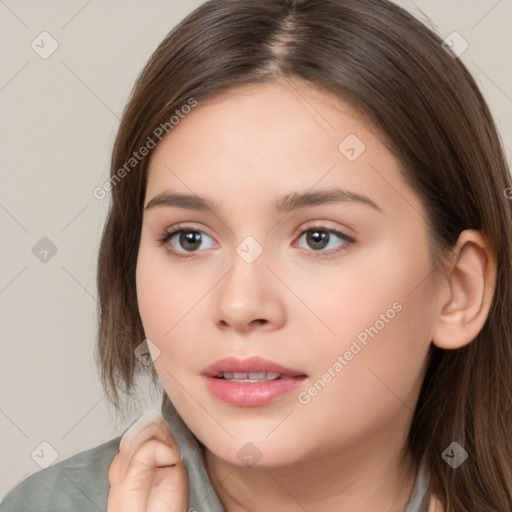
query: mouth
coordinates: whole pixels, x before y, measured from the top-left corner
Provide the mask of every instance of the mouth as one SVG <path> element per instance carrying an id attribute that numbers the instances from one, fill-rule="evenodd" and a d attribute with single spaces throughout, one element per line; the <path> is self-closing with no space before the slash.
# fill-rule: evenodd
<path id="1" fill-rule="evenodd" d="M 244 359 L 239 359 L 235 357 L 226 357 L 215 362 L 203 370 L 202 374 L 208 377 L 217 378 L 221 378 L 227 380 L 234 380 L 253 381 L 257 382 L 287 378 L 306 376 L 304 372 L 286 367 L 274 361 L 256 356 Z"/>
<path id="2" fill-rule="evenodd" d="M 274 372 L 259 372 L 255 373 L 239 372 L 219 372 L 214 378 L 223 379 L 229 382 L 263 382 L 289 378 L 289 379 L 294 377 L 287 375 L 282 375 L 278 373 Z"/>
<path id="3" fill-rule="evenodd" d="M 286 367 L 273 361 L 256 356 L 243 360 L 233 357 L 222 358 L 205 369 L 201 374 L 206 377 L 206 388 L 216 397 L 226 403 L 240 407 L 249 407 L 265 405 L 286 394 L 291 392 L 303 383 L 307 376 L 304 372 Z"/>

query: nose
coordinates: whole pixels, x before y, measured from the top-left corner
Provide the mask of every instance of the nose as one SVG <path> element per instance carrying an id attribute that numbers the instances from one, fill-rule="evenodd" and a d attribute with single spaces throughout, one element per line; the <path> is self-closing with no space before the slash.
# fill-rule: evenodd
<path id="1" fill-rule="evenodd" d="M 282 283 L 268 267 L 264 251 L 254 262 L 248 262 L 236 252 L 232 260 L 232 266 L 225 276 L 218 285 L 216 294 L 213 298 L 214 306 L 215 323 L 223 330 L 233 329 L 238 332 L 249 332 L 258 328 L 270 331 L 279 327 L 284 323 L 285 315 L 284 295 L 286 290 Z"/>

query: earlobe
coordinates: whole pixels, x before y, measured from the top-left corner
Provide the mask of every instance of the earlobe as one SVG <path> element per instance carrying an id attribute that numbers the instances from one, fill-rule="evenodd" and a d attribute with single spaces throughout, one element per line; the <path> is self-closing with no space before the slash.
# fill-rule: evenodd
<path id="1" fill-rule="evenodd" d="M 465 346 L 474 340 L 485 324 L 493 299 L 496 282 L 497 265 L 496 258 L 491 245 L 481 232 L 474 230 L 466 230 L 461 233 L 453 250 L 454 258 L 453 266 L 448 279 L 443 285 L 447 287 L 447 292 L 442 302 L 432 336 L 432 343 L 441 349 L 455 349 Z"/>

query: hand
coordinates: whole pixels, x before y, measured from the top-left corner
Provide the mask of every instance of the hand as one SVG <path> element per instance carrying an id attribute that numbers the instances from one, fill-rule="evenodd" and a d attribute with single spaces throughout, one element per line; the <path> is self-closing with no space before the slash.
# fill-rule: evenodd
<path id="1" fill-rule="evenodd" d="M 181 459 L 180 450 L 167 422 L 160 413 L 153 411 L 144 415 L 126 431 L 121 440 L 118 453 L 114 458 L 110 466 L 108 475 L 110 484 L 107 506 L 108 512 L 186 512 L 188 504 L 188 476 Z"/>

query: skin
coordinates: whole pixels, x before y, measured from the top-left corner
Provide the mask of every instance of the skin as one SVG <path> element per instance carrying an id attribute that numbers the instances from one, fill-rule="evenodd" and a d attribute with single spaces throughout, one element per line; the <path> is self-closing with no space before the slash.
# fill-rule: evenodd
<path id="1" fill-rule="evenodd" d="M 118 451 L 109 468 L 109 491 L 107 503 L 107 512 L 134 512 L 138 511 L 163 512 L 181 512 L 187 510 L 188 482 L 186 470 L 180 458 L 180 450 L 167 422 L 160 413 L 145 414 L 123 434 Z"/>
<path id="2" fill-rule="evenodd" d="M 368 120 L 342 100 L 300 82 L 277 82 L 235 89 L 193 109 L 152 152 L 145 202 L 164 191 L 194 194 L 220 202 L 220 208 L 215 214 L 163 206 L 144 211 L 136 277 L 139 308 L 146 335 L 161 352 L 152 351 L 155 368 L 167 393 L 186 424 L 204 444 L 207 471 L 226 512 L 279 510 L 288 511 L 394 512 L 405 509 L 418 471 L 410 459 L 400 460 L 426 368 L 426 360 L 431 343 L 450 350 L 471 342 L 486 322 L 496 278 L 496 262 L 485 238 L 474 230 L 463 231 L 453 251 L 449 280 L 434 281 L 427 243 L 426 209 L 401 177 L 398 162 Z M 263 407 L 236 407 L 222 402 L 208 392 L 201 373 L 206 366 L 227 355 L 265 357 L 309 375 L 300 388 Z M 283 193 L 327 190 L 337 187 L 368 195 L 383 212 L 358 203 L 329 203 L 278 215 L 273 209 L 274 200 Z M 297 400 L 298 391 L 307 391 L 349 349 L 355 337 L 378 320 L 397 302 L 402 307 L 364 347 L 305 405 Z M 191 257 L 179 260 L 157 242 L 163 233 L 182 222 L 203 232 L 199 250 L 180 245 L 179 234 L 165 245 Z M 322 225 L 355 238 L 351 245 L 331 233 L 329 242 L 319 248 L 301 230 Z M 350 134 L 356 134 L 367 148 L 352 162 L 337 147 Z M 235 252 L 247 236 L 253 236 L 264 252 L 251 264 Z M 261 457 L 254 467 L 246 467 L 236 454 L 249 442 L 255 444 Z"/>

